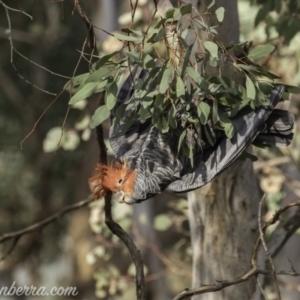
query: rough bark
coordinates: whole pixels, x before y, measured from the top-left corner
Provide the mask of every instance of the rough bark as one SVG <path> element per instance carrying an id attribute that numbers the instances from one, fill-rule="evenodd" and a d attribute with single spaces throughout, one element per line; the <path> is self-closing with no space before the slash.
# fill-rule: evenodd
<path id="1" fill-rule="evenodd" d="M 189 217 L 193 251 L 193 287 L 213 283 L 217 280 L 229 280 L 238 276 L 249 268 L 252 247 L 258 232 L 257 227 L 257 217 L 260 194 L 253 170 L 251 161 L 237 161 L 236 163 L 220 175 L 208 185 L 196 191 L 188 193 L 189 209 Z M 225 9 L 225 18 L 222 26 L 218 28 L 218 38 L 225 42 L 238 42 L 239 30 L 239 25 L 237 7 L 237 1 L 217 0 L 213 8 L 216 9 L 222 5 Z M 255 291 L 255 279 L 248 282 L 224 289 L 220 292 L 194 296 L 192 300 L 212 300 L 226 299 L 235 300 L 250 299 Z M 200 1 L 198 8 L 200 12 L 204 12 L 211 1 Z M 215 22 L 211 17 L 210 22 Z"/>

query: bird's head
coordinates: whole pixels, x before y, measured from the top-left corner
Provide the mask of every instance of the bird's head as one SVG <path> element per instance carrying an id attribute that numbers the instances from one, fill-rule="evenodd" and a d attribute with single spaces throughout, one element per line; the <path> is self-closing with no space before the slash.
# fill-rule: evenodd
<path id="1" fill-rule="evenodd" d="M 108 190 L 114 193 L 114 197 L 120 202 L 124 202 L 128 204 L 131 204 L 135 202 L 132 196 L 134 189 L 134 187 L 136 172 L 135 170 L 127 166 L 127 160 L 121 163 L 118 162 L 113 165 L 106 165 L 101 163 L 96 166 L 93 176 L 89 180 L 90 188 L 95 198 L 100 198 L 105 196 Z"/>

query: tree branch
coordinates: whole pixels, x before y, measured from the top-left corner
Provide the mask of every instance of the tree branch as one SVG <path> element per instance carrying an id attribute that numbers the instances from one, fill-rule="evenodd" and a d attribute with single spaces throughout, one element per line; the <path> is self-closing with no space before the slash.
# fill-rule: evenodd
<path id="1" fill-rule="evenodd" d="M 146 300 L 145 291 L 145 285 L 144 270 L 143 261 L 140 252 L 129 235 L 129 234 L 124 231 L 120 225 L 113 220 L 111 208 L 111 192 L 108 192 L 105 198 L 105 222 L 108 227 L 112 233 L 116 235 L 125 245 L 128 249 L 135 265 L 136 271 L 136 292 L 138 300 Z M 98 54 L 97 53 L 96 45 L 96 41 L 93 29 L 93 26 L 83 10 L 80 5 L 78 0 L 74 0 L 74 7 L 77 11 L 88 27 L 89 33 L 90 48 L 92 49 L 91 58 L 92 59 L 94 53 Z M 104 141 L 103 130 L 102 124 L 96 127 L 97 138 L 100 151 L 99 160 L 100 163 L 107 163 L 107 149 Z M 102 104 L 104 99 L 104 94 L 102 93 L 100 97 L 99 104 Z"/>
<path id="2" fill-rule="evenodd" d="M 0 259 L 0 261 L 3 261 L 14 249 L 17 244 L 18 240 L 24 235 L 38 231 L 40 231 L 45 227 L 50 224 L 54 222 L 66 214 L 70 212 L 86 206 L 95 200 L 93 197 L 89 197 L 88 199 L 80 201 L 80 202 L 67 206 L 66 207 L 47 218 L 41 221 L 27 227 L 23 229 L 9 233 L 4 234 L 0 236 L 0 244 L 5 242 L 6 241 L 13 239 L 13 242 L 11 246 Z"/>

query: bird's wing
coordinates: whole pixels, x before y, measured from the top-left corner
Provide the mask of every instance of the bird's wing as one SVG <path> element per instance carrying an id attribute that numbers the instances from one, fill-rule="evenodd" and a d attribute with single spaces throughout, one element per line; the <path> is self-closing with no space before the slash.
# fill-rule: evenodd
<path id="1" fill-rule="evenodd" d="M 127 78 L 119 91 L 116 105 L 115 105 L 112 117 L 112 125 L 110 129 L 109 135 L 109 139 L 111 147 L 117 159 L 121 161 L 127 159 L 136 157 L 138 152 L 146 137 L 151 126 L 150 121 L 143 124 L 138 120 L 135 120 L 129 127 L 127 122 L 128 118 L 134 113 L 135 108 L 134 104 L 130 109 L 125 109 L 125 105 L 129 104 L 133 94 L 134 90 L 134 84 L 136 79 L 144 80 L 148 76 L 148 72 L 144 70 L 139 67 L 134 67 Z M 116 124 L 116 116 L 120 113 L 123 115 L 117 120 L 118 124 Z"/>
<path id="2" fill-rule="evenodd" d="M 196 154 L 195 161 L 196 169 L 192 172 L 188 172 L 179 179 L 171 183 L 167 188 L 174 192 L 184 192 L 198 188 L 204 185 L 213 179 L 217 175 L 232 164 L 240 155 L 255 139 L 260 132 L 265 127 L 264 124 L 283 94 L 284 88 L 283 86 L 278 86 L 273 89 L 266 99 L 269 102 L 269 106 L 260 107 L 253 111 L 250 107 L 246 107 L 239 112 L 232 120 L 234 126 L 235 132 L 234 136 L 230 139 L 225 136 L 218 141 L 215 146 L 207 149 L 200 153 Z"/>

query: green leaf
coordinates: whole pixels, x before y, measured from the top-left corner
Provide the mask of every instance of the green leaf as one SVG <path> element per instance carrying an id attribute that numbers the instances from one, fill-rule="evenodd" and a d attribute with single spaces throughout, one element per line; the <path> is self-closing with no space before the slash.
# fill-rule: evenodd
<path id="1" fill-rule="evenodd" d="M 117 39 L 121 41 L 126 41 L 138 43 L 141 42 L 142 38 L 143 37 L 137 37 L 125 35 L 117 33 L 116 34 L 115 32 L 114 37 Z"/>
<path id="2" fill-rule="evenodd" d="M 256 95 L 256 92 L 254 84 L 251 79 L 247 76 L 246 77 L 246 83 L 247 97 L 250 99 L 254 100 Z"/>
<path id="3" fill-rule="evenodd" d="M 188 14 L 192 12 L 192 4 L 189 3 L 189 4 L 182 6 L 180 9 L 181 14 L 184 15 Z"/>
<path id="4" fill-rule="evenodd" d="M 106 105 L 102 105 L 97 109 L 92 117 L 92 122 L 91 127 L 94 128 L 99 125 L 104 121 L 110 116 L 110 112 L 107 107 Z"/>
<path id="5" fill-rule="evenodd" d="M 63 89 L 70 91 L 72 85 L 72 89 L 73 88 L 80 86 L 90 75 L 90 73 L 85 73 L 80 75 L 79 75 L 68 81 L 67 82 L 64 86 Z"/>
<path id="6" fill-rule="evenodd" d="M 221 124 L 227 137 L 230 139 L 233 137 L 235 132 L 234 127 L 232 123 L 233 122 L 228 121 L 230 122 L 222 122 Z"/>
<path id="7" fill-rule="evenodd" d="M 127 34 L 133 33 L 139 36 L 143 36 L 143 32 L 141 31 L 134 30 L 129 28 L 125 28 L 121 29 L 122 32 L 129 33 Z"/>
<path id="8" fill-rule="evenodd" d="M 182 77 L 177 76 L 179 77 L 176 77 L 176 95 L 178 98 L 183 95 L 185 95 L 185 86 L 181 78 Z"/>
<path id="9" fill-rule="evenodd" d="M 179 138 L 178 145 L 178 153 L 179 153 L 182 143 L 186 135 L 186 130 L 184 130 L 181 134 Z"/>
<path id="10" fill-rule="evenodd" d="M 207 123 L 210 112 L 210 106 L 206 103 L 202 101 L 201 101 L 198 106 L 197 108 L 197 112 L 200 119 L 201 124 L 205 125 Z"/>
<path id="11" fill-rule="evenodd" d="M 86 81 L 86 83 L 93 82 L 98 82 L 103 79 L 106 78 L 114 72 L 112 71 L 106 67 L 103 67 L 92 73 L 91 74 Z"/>
<path id="12" fill-rule="evenodd" d="M 142 67 L 149 70 L 150 69 L 151 69 L 156 67 L 156 64 L 154 58 L 149 55 L 150 54 L 145 54 L 142 59 Z"/>
<path id="13" fill-rule="evenodd" d="M 155 124 L 156 127 L 163 133 L 165 133 L 169 131 L 169 127 L 168 123 L 164 117 L 161 113 L 156 123 Z"/>
<path id="14" fill-rule="evenodd" d="M 181 76 L 183 77 L 187 66 L 188 66 L 189 61 L 191 53 L 193 47 L 193 43 L 192 45 L 190 45 L 186 48 L 185 53 L 185 54 L 182 66 Z"/>
<path id="15" fill-rule="evenodd" d="M 217 18 L 219 22 L 222 22 L 224 18 L 224 15 L 225 11 L 224 7 L 219 7 L 215 12 Z"/>
<path id="16" fill-rule="evenodd" d="M 248 158 L 253 162 L 257 161 L 258 160 L 257 156 L 256 156 L 252 154 L 247 152 L 248 151 L 243 151 L 241 155 L 240 154 L 239 159 L 244 161 L 245 160 Z"/>
<path id="17" fill-rule="evenodd" d="M 172 17 L 174 21 L 176 21 L 180 20 L 182 16 L 181 12 L 179 8 L 172 8 L 168 10 L 165 15 L 166 19 L 171 19 Z"/>
<path id="18" fill-rule="evenodd" d="M 139 53 L 135 51 L 130 51 L 126 52 L 127 56 L 131 58 L 134 62 L 139 62 L 140 60 L 140 53 Z"/>
<path id="19" fill-rule="evenodd" d="M 81 89 L 76 93 L 72 96 L 69 102 L 69 105 L 75 104 L 76 103 L 84 99 L 85 99 L 93 94 L 96 89 L 98 85 L 98 82 L 92 82 L 85 84 L 83 88 Z"/>
<path id="20" fill-rule="evenodd" d="M 272 45 L 267 45 L 265 46 L 259 47 L 249 52 L 251 53 L 248 54 L 248 58 L 253 59 L 253 60 L 258 59 L 265 56 L 273 51 L 276 48 Z"/>
<path id="21" fill-rule="evenodd" d="M 205 41 L 204 44 L 205 49 L 208 50 L 212 57 L 217 58 L 218 58 L 218 45 L 215 43 L 211 41 Z"/>
<path id="22" fill-rule="evenodd" d="M 174 104 L 172 103 L 169 113 L 168 120 L 168 122 L 171 128 L 175 129 L 177 127 L 176 116 L 176 109 Z"/>
<path id="23" fill-rule="evenodd" d="M 285 89 L 285 92 L 293 94 L 300 94 L 300 87 L 293 86 L 289 85 L 284 85 Z"/>
<path id="24" fill-rule="evenodd" d="M 96 64 L 96 69 L 98 69 L 105 65 L 112 57 L 119 53 L 119 51 L 116 51 L 112 53 L 101 57 Z"/>
<path id="25" fill-rule="evenodd" d="M 208 124 L 202 127 L 204 127 L 204 132 L 207 139 L 211 146 L 214 146 L 215 142 L 215 139 L 211 131 L 211 129 L 209 125 Z"/>
<path id="26" fill-rule="evenodd" d="M 194 68 L 189 66 L 189 67 L 186 68 L 186 71 L 189 76 L 199 85 L 200 85 L 203 80 L 203 78 Z"/>
<path id="27" fill-rule="evenodd" d="M 97 86 L 94 92 L 95 93 L 103 92 L 106 88 L 106 87 L 109 83 L 108 84 L 108 80 L 105 80 L 97 84 Z"/>
<path id="28" fill-rule="evenodd" d="M 169 216 L 165 214 L 158 214 L 154 219 L 154 228 L 159 231 L 164 231 L 170 228 L 172 224 L 172 222 Z"/>
<path id="29" fill-rule="evenodd" d="M 192 144 L 190 144 L 188 145 L 189 149 L 189 157 L 192 168 L 194 165 L 194 155 L 193 148 Z"/>
<path id="30" fill-rule="evenodd" d="M 163 74 L 159 89 L 160 93 L 163 94 L 166 92 L 170 85 L 170 84 L 169 80 L 172 75 L 173 71 L 171 68 L 166 68 L 163 73 Z"/>
<path id="31" fill-rule="evenodd" d="M 154 44 L 155 43 L 159 41 L 164 37 L 165 33 L 165 28 L 163 27 L 161 27 L 155 36 L 153 40 Z"/>
<path id="32" fill-rule="evenodd" d="M 142 106 L 141 107 L 139 112 L 140 118 L 141 123 L 145 123 L 147 119 L 148 119 L 152 116 L 148 109 Z"/>
<path id="33" fill-rule="evenodd" d="M 114 81 L 113 81 L 109 88 L 107 92 L 106 99 L 106 105 L 109 110 L 112 110 L 114 107 L 117 101 L 117 97 L 118 87 L 116 82 Z"/>
<path id="34" fill-rule="evenodd" d="M 219 119 L 218 109 L 218 106 L 217 99 L 214 99 L 213 104 L 213 121 L 215 124 L 219 121 L 220 117 Z"/>

